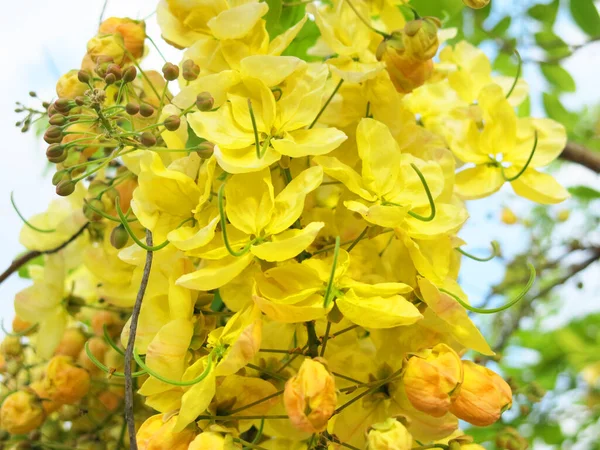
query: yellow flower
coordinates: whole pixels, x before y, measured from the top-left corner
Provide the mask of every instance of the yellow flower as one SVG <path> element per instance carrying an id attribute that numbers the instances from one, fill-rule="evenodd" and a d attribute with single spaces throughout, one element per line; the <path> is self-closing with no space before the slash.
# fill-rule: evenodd
<path id="1" fill-rule="evenodd" d="M 325 430 L 328 422 L 335 409 L 336 403 L 335 381 L 333 377 L 328 371 L 324 363 L 317 360 L 305 359 L 302 364 L 297 374 L 286 382 L 284 394 L 284 402 L 287 413 L 294 426 L 299 429 L 311 433 L 317 433 Z"/>
<path id="2" fill-rule="evenodd" d="M 87 394 L 90 387 L 90 376 L 87 370 L 74 365 L 70 356 L 54 356 L 50 361 L 46 370 L 44 381 L 45 389 L 48 394 L 50 399 L 59 403 L 66 404 L 71 404 L 76 403 L 80 400 Z"/>
<path id="3" fill-rule="evenodd" d="M 409 400 L 415 408 L 436 417 L 441 417 L 447 413 L 453 400 L 458 394 L 463 377 L 462 363 L 459 356 L 451 348 L 444 344 L 439 344 L 431 349 L 425 350 L 413 355 L 407 356 L 403 378 L 406 393 Z"/>
<path id="4" fill-rule="evenodd" d="M 451 406 L 450 411 L 459 418 L 477 426 L 487 426 L 496 422 L 504 411 L 510 408 L 512 404 L 512 392 L 510 387 L 499 375 L 487 368 L 469 361 L 463 361 L 464 375 L 464 382 L 458 395 Z"/>
<path id="5" fill-rule="evenodd" d="M 372 429 L 368 432 L 367 441 L 367 450 L 408 450 L 412 448 L 412 437 L 404 425 L 396 419 L 388 418 L 385 422 L 377 423 L 372 425 Z"/>
<path id="6" fill-rule="evenodd" d="M 122 64 L 125 58 L 124 41 L 122 34 L 99 34 L 88 41 L 87 46 L 87 54 L 95 64 L 101 56 L 111 58 L 114 63 L 119 65 Z"/>
<path id="7" fill-rule="evenodd" d="M 0 411 L 0 421 L 2 429 L 12 434 L 24 434 L 34 430 L 40 426 L 45 421 L 46 415 L 42 406 L 42 401 L 32 392 L 21 390 L 11 394 L 4 399 Z"/>
<path id="8" fill-rule="evenodd" d="M 144 21 L 140 21 L 127 18 L 110 17 L 101 23 L 99 29 L 99 34 L 118 34 L 122 36 L 125 48 L 134 58 L 139 59 L 144 55 L 144 42 L 146 38 L 146 34 L 145 30 L 146 26 Z"/>
<path id="9" fill-rule="evenodd" d="M 236 448 L 230 435 L 223 436 L 222 434 L 210 431 L 205 431 L 196 436 L 196 437 L 190 444 L 187 450 L 233 450 Z"/>
<path id="10" fill-rule="evenodd" d="M 78 70 L 71 70 L 65 74 L 60 77 L 57 83 L 56 88 L 56 93 L 59 98 L 65 98 L 74 99 L 75 97 L 83 95 L 89 88 L 86 84 L 80 82 L 78 78 Z"/>
<path id="11" fill-rule="evenodd" d="M 192 426 L 178 432 L 173 431 L 176 420 L 174 416 L 164 421 L 162 413 L 150 417 L 143 423 L 137 432 L 136 437 L 138 448 L 141 450 L 161 450 L 165 449 L 174 450 L 188 450 L 188 447 L 194 438 L 196 434 Z"/>
<path id="12" fill-rule="evenodd" d="M 255 55 L 241 60 L 241 82 L 229 90 L 227 101 L 215 112 L 195 112 L 189 116 L 189 123 L 196 134 L 214 143 L 214 153 L 220 166 L 229 173 L 243 173 L 259 171 L 277 161 L 284 155 L 294 158 L 326 154 L 336 148 L 346 139 L 346 134 L 335 128 L 304 128 L 312 124 L 321 108 L 327 76 L 327 65 L 309 65 L 296 57 Z"/>

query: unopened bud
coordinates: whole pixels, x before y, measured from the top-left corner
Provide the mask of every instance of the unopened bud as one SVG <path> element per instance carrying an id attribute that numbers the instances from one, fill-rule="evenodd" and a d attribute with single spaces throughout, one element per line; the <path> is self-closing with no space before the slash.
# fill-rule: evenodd
<path id="1" fill-rule="evenodd" d="M 85 202 L 83 208 L 84 215 L 91 221 L 98 221 L 102 220 L 103 216 L 94 210 L 104 211 L 104 203 L 98 199 L 94 198 Z"/>
<path id="2" fill-rule="evenodd" d="M 213 155 L 214 151 L 214 145 L 212 142 L 206 141 L 200 144 L 196 147 L 196 151 L 198 155 L 204 159 L 208 159 L 209 158 Z"/>
<path id="3" fill-rule="evenodd" d="M 197 79 L 200 73 L 200 68 L 192 59 L 188 59 L 183 62 L 182 67 L 182 74 L 183 78 L 187 81 L 193 81 Z"/>
<path id="4" fill-rule="evenodd" d="M 28 433 L 38 428 L 44 421 L 46 417 L 41 400 L 33 392 L 21 390 L 13 393 L 4 399 L 0 411 L 0 419 L 2 424 L 2 428 L 12 434 L 23 434 Z"/>
<path id="5" fill-rule="evenodd" d="M 151 147 L 155 145 L 157 141 L 155 136 L 150 132 L 146 131 L 141 134 L 140 139 L 141 144 L 145 146 L 146 147 Z"/>
<path id="6" fill-rule="evenodd" d="M 171 63 L 167 62 L 162 68 L 163 75 L 164 77 L 167 81 L 171 81 L 176 80 L 179 76 L 179 67 Z"/>
<path id="7" fill-rule="evenodd" d="M 137 114 L 140 110 L 140 106 L 138 104 L 132 103 L 128 103 L 125 107 L 127 114 L 132 115 L 132 116 Z"/>
<path id="8" fill-rule="evenodd" d="M 74 192 L 75 188 L 75 184 L 72 180 L 68 179 L 69 180 L 63 180 L 58 183 L 56 187 L 56 191 L 57 195 L 62 196 L 68 196 Z"/>
<path id="9" fill-rule="evenodd" d="M 213 107 L 214 103 L 214 99 L 210 93 L 206 92 L 201 92 L 203 93 L 198 94 L 196 101 L 196 105 L 199 110 L 202 111 L 210 111 Z"/>
<path id="10" fill-rule="evenodd" d="M 50 125 L 61 126 L 66 124 L 67 120 L 67 119 L 64 115 L 60 114 L 55 114 L 49 119 L 49 123 Z"/>
<path id="11" fill-rule="evenodd" d="M 44 135 L 44 140 L 49 144 L 60 143 L 62 140 L 63 136 L 62 129 L 56 126 L 52 125 L 46 131 Z"/>
<path id="12" fill-rule="evenodd" d="M 64 153 L 64 148 L 62 145 L 58 144 L 52 144 L 47 148 L 46 152 L 46 156 L 50 158 L 52 158 L 60 156 Z"/>
<path id="13" fill-rule="evenodd" d="M 62 181 L 70 178 L 67 171 L 62 170 L 55 173 L 52 178 L 52 183 L 55 187 L 57 185 Z"/>
<path id="14" fill-rule="evenodd" d="M 123 248 L 128 242 L 129 236 L 122 224 L 120 224 L 113 229 L 110 236 L 110 240 L 111 244 L 114 248 L 119 249 Z"/>
<path id="15" fill-rule="evenodd" d="M 154 108 L 150 105 L 146 103 L 144 103 L 140 105 L 139 110 L 140 115 L 144 117 L 151 117 L 154 112 Z"/>
<path id="16" fill-rule="evenodd" d="M 78 78 L 81 83 L 88 84 L 91 80 L 91 75 L 88 71 L 84 70 L 79 70 L 78 74 Z"/>
<path id="17" fill-rule="evenodd" d="M 135 66 L 129 66 L 123 73 L 123 80 L 126 84 L 135 80 L 137 76 L 137 70 Z"/>
<path id="18" fill-rule="evenodd" d="M 171 131 L 175 131 L 180 128 L 181 121 L 178 115 L 171 115 L 164 120 L 164 125 L 167 130 Z"/>
<path id="19" fill-rule="evenodd" d="M 117 79 L 116 78 L 114 74 L 113 74 L 110 73 L 105 75 L 104 79 L 107 85 L 111 85 L 115 83 Z"/>
<path id="20" fill-rule="evenodd" d="M 62 151 L 64 152 L 56 156 L 47 156 L 48 161 L 52 163 L 57 164 L 62 162 L 66 160 L 68 156 L 68 152 L 66 151 Z"/>
<path id="21" fill-rule="evenodd" d="M 86 102 L 86 98 L 83 96 L 78 96 L 74 99 L 75 101 L 75 103 L 79 106 L 84 106 Z"/>
<path id="22" fill-rule="evenodd" d="M 68 112 L 71 108 L 71 103 L 69 99 L 67 98 L 59 98 L 53 103 L 55 110 L 59 112 L 64 113 Z"/>
<path id="23" fill-rule="evenodd" d="M 410 450 L 412 447 L 412 437 L 405 426 L 399 421 L 389 417 L 386 421 L 372 425 L 371 429 L 367 435 L 367 446 L 369 450 Z"/>
<path id="24" fill-rule="evenodd" d="M 83 398 L 89 390 L 90 384 L 90 376 L 87 370 L 74 364 L 71 357 L 63 355 L 57 355 L 52 358 L 47 367 L 44 382 L 45 389 L 50 399 L 60 404 L 74 404 Z"/>
<path id="25" fill-rule="evenodd" d="M 116 80 L 121 80 L 123 76 L 123 72 L 120 66 L 116 64 L 112 63 L 114 64 L 109 64 L 106 71 L 107 74 L 111 74 L 115 76 Z"/>
<path id="26" fill-rule="evenodd" d="M 480 9 L 486 7 L 490 2 L 490 0 L 463 0 L 463 3 L 468 7 L 474 9 Z"/>

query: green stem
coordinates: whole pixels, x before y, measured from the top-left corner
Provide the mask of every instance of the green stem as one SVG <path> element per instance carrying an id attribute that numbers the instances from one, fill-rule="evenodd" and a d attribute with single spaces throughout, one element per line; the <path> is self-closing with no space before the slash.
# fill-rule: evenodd
<path id="1" fill-rule="evenodd" d="M 347 252 L 349 252 L 364 238 L 368 231 L 369 227 L 368 225 L 361 233 L 352 243 L 349 247 L 348 246 Z"/>
<path id="2" fill-rule="evenodd" d="M 103 331 L 104 337 L 106 341 L 110 346 L 112 348 L 121 355 L 125 357 L 125 352 L 119 348 L 110 336 L 108 332 L 107 326 L 105 323 L 103 326 Z"/>
<path id="3" fill-rule="evenodd" d="M 335 242 L 334 253 L 332 262 L 332 266 L 329 280 L 325 291 L 324 298 L 324 308 L 328 307 L 330 302 L 330 298 L 333 287 L 335 276 L 336 267 L 339 254 L 340 244 L 340 238 L 338 235 Z"/>
<path id="4" fill-rule="evenodd" d="M 125 374 L 122 372 L 114 371 L 106 366 L 97 359 L 89 349 L 89 341 L 87 341 L 84 346 L 85 351 L 90 361 L 103 371 L 111 376 L 120 377 L 125 377 Z M 148 373 L 144 370 L 140 370 L 142 371 L 133 372 L 131 377 L 139 377 Z"/>
<path id="5" fill-rule="evenodd" d="M 308 129 L 311 129 L 316 124 L 318 120 L 332 100 L 333 98 L 340 88 L 344 81 L 344 79 L 340 79 L 334 90 L 316 116 L 312 123 L 309 125 Z"/>
<path id="6" fill-rule="evenodd" d="M 248 99 L 247 102 L 250 116 L 254 134 L 255 140 L 255 146 L 257 159 L 261 159 L 261 151 L 260 146 L 257 126 L 251 99 Z"/>

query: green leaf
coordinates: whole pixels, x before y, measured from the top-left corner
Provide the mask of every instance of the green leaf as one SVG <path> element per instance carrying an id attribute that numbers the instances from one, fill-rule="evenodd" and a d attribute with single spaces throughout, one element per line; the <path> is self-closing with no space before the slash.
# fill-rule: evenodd
<path id="1" fill-rule="evenodd" d="M 188 139 L 185 147 L 186 149 L 193 148 L 197 147 L 200 144 L 206 141 L 205 139 L 197 136 L 189 124 L 188 125 Z"/>
<path id="2" fill-rule="evenodd" d="M 600 192 L 588 186 L 579 185 L 577 186 L 573 186 L 568 188 L 569 193 L 574 196 L 582 200 L 588 201 L 598 199 L 600 199 Z"/>
<path id="3" fill-rule="evenodd" d="M 517 62 L 516 58 L 512 54 L 504 53 L 504 52 L 498 54 L 493 64 L 493 69 L 501 74 L 511 76 L 515 76 L 517 69 Z"/>
<path id="4" fill-rule="evenodd" d="M 269 10 L 265 16 L 263 17 L 266 22 L 266 28 L 270 38 L 272 39 L 278 35 L 282 32 L 281 27 L 279 24 L 283 7 L 282 6 L 282 0 L 265 0 L 269 7 Z"/>
<path id="5" fill-rule="evenodd" d="M 314 46 L 320 34 L 319 30 L 315 22 L 311 20 L 308 20 L 296 37 L 283 53 L 286 56 L 294 56 L 309 61 L 314 60 L 320 59 L 307 54 L 308 49 Z"/>
<path id="6" fill-rule="evenodd" d="M 550 83 L 561 91 L 566 92 L 575 92 L 576 88 L 576 85 L 574 80 L 567 70 L 557 64 L 552 64 L 544 63 L 539 66 L 544 76 Z"/>
<path id="7" fill-rule="evenodd" d="M 583 31 L 590 36 L 595 37 L 600 36 L 600 16 L 593 0 L 570 0 L 570 11 L 574 20 Z"/>
<path id="8" fill-rule="evenodd" d="M 35 258 L 34 258 L 24 265 L 19 268 L 18 270 L 18 274 L 20 278 L 29 279 L 31 278 L 29 271 L 30 266 L 34 266 L 35 265 L 40 266 L 44 266 L 44 255 L 40 255 Z"/>
<path id="9" fill-rule="evenodd" d="M 267 30 L 271 39 L 281 34 L 290 28 L 302 19 L 305 14 L 305 5 L 301 4 L 292 6 L 284 6 L 281 0 L 267 0 L 270 10 L 265 17 Z"/>
<path id="10" fill-rule="evenodd" d="M 567 110 L 561 103 L 556 94 L 543 93 L 543 102 L 544 108 L 549 117 L 563 124 L 568 129 L 569 129 L 575 126 L 578 120 L 578 115 Z"/>
<path id="11" fill-rule="evenodd" d="M 559 7 L 559 0 L 555 0 L 548 4 L 537 4 L 530 8 L 527 12 L 529 16 L 541 22 L 543 26 L 551 28 L 554 24 L 556 19 Z"/>
<path id="12" fill-rule="evenodd" d="M 494 36 L 501 36 L 505 34 L 508 30 L 511 24 L 512 20 L 510 16 L 506 16 L 497 23 L 493 28 L 490 33 Z"/>
<path id="13" fill-rule="evenodd" d="M 531 100 L 529 96 L 527 96 L 527 97 L 519 106 L 517 110 L 517 113 L 519 117 L 529 117 L 531 114 Z"/>
<path id="14" fill-rule="evenodd" d="M 464 7 L 462 0 L 438 0 L 434 1 L 430 0 L 413 0 L 409 3 L 422 17 L 427 16 L 432 16 L 437 17 L 443 20 L 449 18 L 451 18 L 458 14 Z"/>

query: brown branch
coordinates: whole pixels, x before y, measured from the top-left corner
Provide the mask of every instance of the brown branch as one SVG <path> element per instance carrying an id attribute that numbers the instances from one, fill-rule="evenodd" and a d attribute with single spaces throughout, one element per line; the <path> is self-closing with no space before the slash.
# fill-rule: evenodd
<path id="1" fill-rule="evenodd" d="M 583 146 L 583 145 L 572 142 L 568 142 L 560 156 L 561 159 L 571 162 L 579 164 L 597 173 L 600 173 L 600 152 L 595 152 Z"/>
<path id="2" fill-rule="evenodd" d="M 15 259 L 11 264 L 0 276 L 0 283 L 4 282 L 8 277 L 18 270 L 24 265 L 33 259 L 41 255 L 44 255 L 56 253 L 63 249 L 68 245 L 79 237 L 85 230 L 89 226 L 89 222 L 88 222 L 80 228 L 74 235 L 57 247 L 49 250 L 40 251 L 36 250 L 28 252 Z"/>
<path id="3" fill-rule="evenodd" d="M 143 299 L 148 282 L 152 265 L 153 255 L 153 251 L 148 251 L 146 255 L 146 259 L 142 278 L 131 317 L 129 336 L 125 353 L 124 367 L 125 383 L 125 416 L 129 434 L 130 446 L 130 450 L 138 450 L 136 434 L 134 415 L 134 409 L 132 367 L 132 361 L 138 322 L 140 314 Z M 146 229 L 146 243 L 149 248 L 153 246 L 152 232 Z"/>

